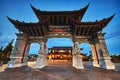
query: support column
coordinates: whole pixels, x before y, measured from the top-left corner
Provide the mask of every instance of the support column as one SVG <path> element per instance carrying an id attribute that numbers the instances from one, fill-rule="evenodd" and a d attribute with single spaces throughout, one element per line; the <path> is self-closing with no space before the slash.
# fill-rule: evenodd
<path id="1" fill-rule="evenodd" d="M 99 57 L 100 66 L 101 68 L 110 69 L 115 69 L 115 65 L 111 62 L 111 59 L 109 55 L 105 41 L 104 36 L 106 34 L 102 33 L 98 33 L 96 40 L 95 38 L 97 53 L 98 51 Z"/>
<path id="2" fill-rule="evenodd" d="M 93 64 L 93 66 L 98 67 L 100 67 L 100 64 L 99 55 L 97 51 L 96 45 L 93 43 L 91 44 L 90 44 L 92 52 Z"/>
<path id="3" fill-rule="evenodd" d="M 73 67 L 74 67 L 78 69 L 84 69 L 83 63 L 82 62 L 82 58 L 80 56 L 81 51 L 80 50 L 79 43 L 77 42 L 75 42 L 73 48 L 73 53 L 72 51 L 73 57 L 73 65 L 72 63 Z"/>
<path id="4" fill-rule="evenodd" d="M 43 42 L 41 42 L 40 48 L 38 52 L 38 58 L 37 56 L 36 66 L 34 67 L 38 68 L 42 68 L 46 66 L 47 64 L 47 53 L 46 48 L 47 48 L 45 43 Z"/>
<path id="5" fill-rule="evenodd" d="M 9 61 L 6 68 L 11 68 L 18 67 L 26 65 L 25 63 L 24 65 L 24 61 L 22 64 L 21 59 L 23 58 L 23 54 L 25 54 L 27 45 L 27 36 L 23 34 L 16 34 L 17 36 L 16 42 L 12 53 L 10 57 L 11 60 Z"/>
<path id="6" fill-rule="evenodd" d="M 21 62 L 22 63 L 25 65 L 29 64 L 26 62 L 28 62 L 28 58 L 30 46 L 30 43 L 27 43 L 25 46 L 22 57 Z"/>

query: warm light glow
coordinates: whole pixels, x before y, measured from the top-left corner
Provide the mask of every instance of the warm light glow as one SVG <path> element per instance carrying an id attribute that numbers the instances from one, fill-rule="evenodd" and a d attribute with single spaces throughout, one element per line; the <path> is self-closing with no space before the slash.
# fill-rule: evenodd
<path id="1" fill-rule="evenodd" d="M 64 50 L 60 50 L 57 52 L 66 52 Z"/>

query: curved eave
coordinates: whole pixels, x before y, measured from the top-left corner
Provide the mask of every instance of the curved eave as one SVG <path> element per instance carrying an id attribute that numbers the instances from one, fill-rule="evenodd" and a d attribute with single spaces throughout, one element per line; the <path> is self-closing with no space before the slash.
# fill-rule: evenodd
<path id="1" fill-rule="evenodd" d="M 90 36 L 95 35 L 100 31 L 102 31 L 104 27 L 106 27 L 109 22 L 111 21 L 114 16 L 114 15 L 110 16 L 109 18 L 98 21 L 94 22 L 75 22 L 73 23 L 77 26 L 73 27 L 70 28 L 72 28 L 72 32 L 76 35 L 80 36 L 81 35 L 85 35 L 87 36 L 90 35 L 88 36 L 92 35 Z"/>
<path id="2" fill-rule="evenodd" d="M 40 23 L 29 23 L 21 22 L 17 20 L 15 20 L 9 17 L 7 17 L 10 22 L 16 26 L 38 26 L 42 24 Z"/>
<path id="3" fill-rule="evenodd" d="M 34 7 L 30 4 L 32 9 L 36 15 L 39 20 L 39 15 L 38 17 L 39 13 L 38 14 L 39 10 Z"/>
<path id="4" fill-rule="evenodd" d="M 64 14 L 62 15 L 67 14 L 78 14 L 76 15 L 82 14 L 82 16 L 83 16 L 89 6 L 90 2 L 88 5 L 83 8 L 78 10 L 68 11 L 44 11 L 37 9 L 31 5 L 31 7 L 35 13 L 38 18 L 40 18 L 37 16 L 42 15 L 47 15 L 45 14 L 49 15 L 62 14 L 60 15 Z"/>
<path id="5" fill-rule="evenodd" d="M 106 25 L 112 20 L 115 15 L 114 13 L 113 15 L 108 18 L 102 20 L 97 23 L 102 24 Z"/>
<path id="6" fill-rule="evenodd" d="M 115 14 L 111 16 L 110 17 L 99 21 L 91 22 L 73 22 L 77 25 L 102 25 L 106 26 L 112 19 L 115 15 Z"/>
<path id="7" fill-rule="evenodd" d="M 82 9 L 84 10 L 79 11 L 79 13 L 81 13 L 82 17 L 81 15 L 81 20 L 87 10 L 90 4 L 90 3 L 84 8 Z M 80 12 L 82 11 L 82 13 Z"/>

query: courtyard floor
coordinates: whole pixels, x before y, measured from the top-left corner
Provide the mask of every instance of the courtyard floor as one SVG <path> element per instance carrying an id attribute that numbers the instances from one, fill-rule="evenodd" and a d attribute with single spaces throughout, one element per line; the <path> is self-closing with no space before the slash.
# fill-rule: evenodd
<path id="1" fill-rule="evenodd" d="M 0 73 L 0 80 L 120 80 L 120 72 L 117 70 L 107 70 L 93 67 L 91 62 L 86 62 L 84 63 L 85 69 L 81 70 L 76 69 L 73 67 L 72 66 L 71 62 L 60 62 L 56 61 L 54 62 L 50 62 L 49 61 L 48 66 L 47 66 L 42 69 L 35 69 L 34 66 L 35 62 L 33 62 L 29 63 L 29 66 L 25 66 L 11 69 L 7 69 L 3 71 L 1 66 L 0 70 L 1 68 Z M 118 68 L 118 64 L 117 67 L 118 69 L 120 66 Z M 4 64 L 3 67 L 5 67 Z"/>

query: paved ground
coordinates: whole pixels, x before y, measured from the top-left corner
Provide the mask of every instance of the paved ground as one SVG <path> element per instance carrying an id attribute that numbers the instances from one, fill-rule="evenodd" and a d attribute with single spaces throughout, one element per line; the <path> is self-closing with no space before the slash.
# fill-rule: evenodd
<path id="1" fill-rule="evenodd" d="M 8 69 L 2 72 L 0 72 L 0 80 L 120 80 L 120 72 L 111 70 L 108 70 L 96 68 L 93 67 L 90 62 L 84 63 L 85 67 L 85 69 L 83 70 L 78 70 L 73 67 L 72 67 L 70 62 L 58 62 L 60 63 L 55 62 L 53 63 L 48 63 L 50 64 L 46 67 L 42 69 L 36 69 L 26 66 L 12 69 Z"/>

